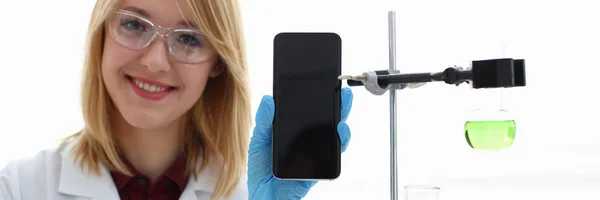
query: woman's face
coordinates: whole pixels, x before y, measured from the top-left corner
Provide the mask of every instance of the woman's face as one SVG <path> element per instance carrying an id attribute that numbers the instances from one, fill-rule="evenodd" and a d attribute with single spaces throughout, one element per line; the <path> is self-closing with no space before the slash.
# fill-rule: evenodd
<path id="1" fill-rule="evenodd" d="M 185 10 L 186 5 L 183 1 L 145 0 L 122 0 L 119 8 L 125 11 L 113 15 L 106 28 L 102 61 L 102 76 L 106 87 L 115 105 L 125 120 L 134 127 L 145 129 L 154 129 L 171 125 L 193 106 L 202 94 L 208 79 L 212 77 L 218 76 L 222 67 L 213 67 L 216 62 L 216 54 L 207 41 L 194 26 L 193 22 L 184 20 L 193 18 Z M 183 8 L 179 10 L 177 3 Z"/>

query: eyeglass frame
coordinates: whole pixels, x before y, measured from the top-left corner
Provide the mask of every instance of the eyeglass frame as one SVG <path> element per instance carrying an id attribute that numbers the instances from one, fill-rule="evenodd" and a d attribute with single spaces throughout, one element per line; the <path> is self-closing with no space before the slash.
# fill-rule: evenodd
<path id="1" fill-rule="evenodd" d="M 146 48 L 152 44 L 157 38 L 161 37 L 166 40 L 169 52 L 172 56 L 176 57 L 172 51 L 172 47 L 168 39 L 169 34 L 177 32 L 189 32 L 198 34 L 204 37 L 205 35 L 200 29 L 196 28 L 182 28 L 164 27 L 159 24 L 152 21 L 134 12 L 122 9 L 117 9 L 113 14 L 107 21 L 105 25 L 109 29 L 108 33 L 111 39 L 120 44 L 114 37 L 110 27 L 114 25 L 110 23 L 115 16 L 115 14 L 123 14 L 132 17 L 138 18 L 151 25 L 155 29 L 153 34 L 146 44 L 139 48 L 133 48 L 126 45 L 121 45 L 127 48 L 134 50 L 141 50 Z M 178 61 L 189 64 L 198 64 L 210 59 L 210 58 L 214 56 L 206 56 L 208 57 L 197 62 L 186 62 L 176 58 Z M 211 52 L 214 52 L 208 40 L 205 45 L 209 46 L 206 48 L 210 48 Z M 160 34 L 160 30 L 167 32 L 164 34 Z"/>

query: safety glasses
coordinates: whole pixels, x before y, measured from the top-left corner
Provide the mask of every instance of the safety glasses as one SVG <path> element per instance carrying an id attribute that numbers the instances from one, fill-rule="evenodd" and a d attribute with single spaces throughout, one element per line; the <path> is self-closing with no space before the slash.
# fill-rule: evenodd
<path id="1" fill-rule="evenodd" d="M 184 28 L 165 28 L 141 16 L 136 13 L 125 10 L 117 10 L 113 16 L 109 19 L 108 24 L 109 35 L 113 40 L 127 48 L 135 50 L 140 50 L 147 47 L 158 38 L 163 37 L 167 41 L 169 53 L 181 62 L 192 64 L 203 62 L 210 58 L 214 52 L 204 35 L 198 29 Z"/>

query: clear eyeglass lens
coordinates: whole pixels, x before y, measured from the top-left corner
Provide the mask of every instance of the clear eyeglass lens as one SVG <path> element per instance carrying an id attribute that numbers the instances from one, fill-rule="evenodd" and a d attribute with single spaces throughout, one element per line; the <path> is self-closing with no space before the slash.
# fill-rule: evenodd
<path id="1" fill-rule="evenodd" d="M 131 15 L 123 13 L 118 13 L 113 19 L 110 25 L 111 37 L 116 41 L 125 47 L 137 50 L 141 49 L 146 47 L 149 42 L 153 37 L 156 31 L 154 26 L 148 22 L 138 17 Z"/>
<path id="2" fill-rule="evenodd" d="M 169 48 L 173 56 L 182 61 L 182 62 L 195 63 L 201 62 L 207 59 L 211 54 L 211 49 L 208 42 L 202 34 L 196 31 L 190 30 L 183 29 L 179 30 L 176 30 L 168 35 Z"/>

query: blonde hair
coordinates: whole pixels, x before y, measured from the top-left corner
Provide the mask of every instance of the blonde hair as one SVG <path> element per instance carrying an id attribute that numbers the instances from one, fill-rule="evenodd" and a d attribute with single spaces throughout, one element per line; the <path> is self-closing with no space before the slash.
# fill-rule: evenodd
<path id="1" fill-rule="evenodd" d="M 205 34 L 219 56 L 219 60 L 216 64 L 224 67 L 224 72 L 219 76 L 209 80 L 202 96 L 186 115 L 188 119 L 185 123 L 186 136 L 184 147 L 188 160 L 188 172 L 193 174 L 196 180 L 199 172 L 207 166 L 211 156 L 217 157 L 223 170 L 214 190 L 213 198 L 217 198 L 230 195 L 237 186 L 240 179 L 246 172 L 247 158 L 247 150 L 249 142 L 249 134 L 252 124 L 251 116 L 249 84 L 240 10 L 238 0 L 186 0 L 189 10 L 193 17 L 193 21 Z M 74 151 L 81 167 L 99 174 L 99 165 L 103 165 L 112 170 L 119 171 L 126 174 L 131 174 L 120 157 L 119 151 L 112 131 L 111 116 L 116 109 L 104 85 L 100 68 L 102 58 L 105 22 L 117 8 L 118 0 L 98 0 L 93 10 L 88 30 L 82 87 L 82 108 L 85 126 L 81 131 L 67 138 L 65 142 L 77 136 Z M 202 165 L 197 167 L 198 159 L 202 159 Z"/>

